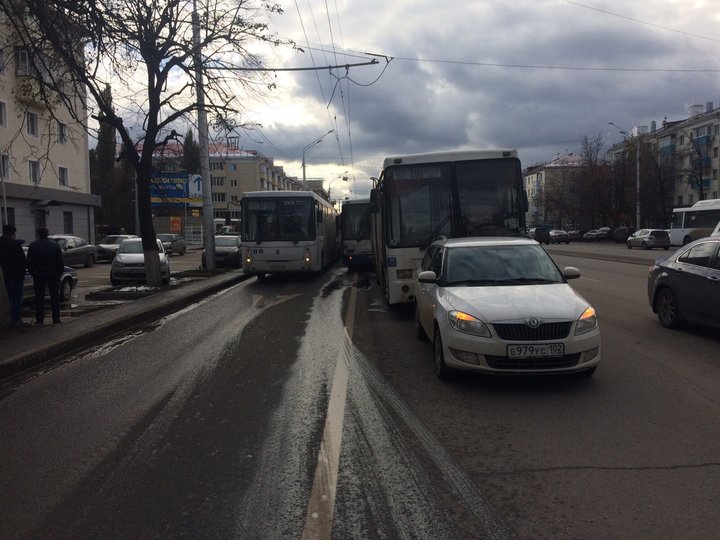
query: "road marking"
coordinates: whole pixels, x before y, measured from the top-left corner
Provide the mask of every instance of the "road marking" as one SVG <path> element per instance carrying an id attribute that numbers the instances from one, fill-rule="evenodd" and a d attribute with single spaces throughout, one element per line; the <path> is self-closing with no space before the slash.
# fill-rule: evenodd
<path id="1" fill-rule="evenodd" d="M 270 307 L 284 302 L 295 298 L 301 296 L 302 292 L 290 295 L 279 295 L 271 300 L 267 301 L 264 295 L 252 295 L 252 303 L 254 308 L 261 309 L 265 309 Z"/>
<path id="2" fill-rule="evenodd" d="M 307 540 L 330 539 L 332 534 L 332 525 L 336 493 L 345 408 L 347 395 L 348 373 L 347 357 L 344 346 L 338 354 L 331 393 L 311 493 L 302 538 Z M 344 329 L 345 339 L 351 341 L 353 328 L 356 298 L 356 287 L 351 286 L 346 321 Z"/>

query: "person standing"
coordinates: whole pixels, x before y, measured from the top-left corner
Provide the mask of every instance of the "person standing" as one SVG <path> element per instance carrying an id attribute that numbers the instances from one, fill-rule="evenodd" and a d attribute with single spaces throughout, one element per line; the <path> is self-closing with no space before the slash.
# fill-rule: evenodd
<path id="1" fill-rule="evenodd" d="M 37 228 L 37 235 L 38 239 L 30 244 L 27 259 L 28 272 L 33 276 L 34 285 L 35 303 L 36 324 L 44 324 L 44 297 L 46 288 L 49 290 L 53 324 L 61 323 L 60 316 L 60 279 L 64 270 L 64 262 L 62 252 L 57 242 L 49 239 L 49 233 L 48 228 Z"/>
<path id="2" fill-rule="evenodd" d="M 26 265 L 26 258 L 20 242 L 16 241 L 16 226 L 9 224 L 3 226 L 2 233 L 0 237 L 0 264 L 2 267 L 4 278 L 4 283 L 10 302 L 10 316 L 12 323 L 16 326 L 22 326 L 21 312 L 22 306 L 22 297 Z"/>

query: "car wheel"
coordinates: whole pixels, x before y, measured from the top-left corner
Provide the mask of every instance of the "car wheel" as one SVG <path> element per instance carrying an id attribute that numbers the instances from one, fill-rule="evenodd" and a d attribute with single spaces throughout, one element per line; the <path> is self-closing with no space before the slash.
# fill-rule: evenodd
<path id="1" fill-rule="evenodd" d="M 632 249 L 632 246 L 630 242 L 628 240 L 627 244 L 627 248 L 629 249 Z"/>
<path id="2" fill-rule="evenodd" d="M 427 341 L 427 336 L 419 320 L 419 315 L 418 310 L 416 304 L 415 313 L 415 318 L 416 336 L 418 340 L 423 341 Z"/>
<path id="3" fill-rule="evenodd" d="M 72 289 L 72 279 L 66 278 L 61 282 L 60 291 L 60 300 L 63 302 L 67 302 L 71 299 Z"/>
<path id="4" fill-rule="evenodd" d="M 95 259 L 93 255 L 91 254 L 89 254 L 84 266 L 87 267 L 93 267 L 95 262 Z"/>
<path id="5" fill-rule="evenodd" d="M 650 249 L 645 241 L 644 243 L 643 241 L 642 245 L 643 249 L 647 250 Z"/>
<path id="6" fill-rule="evenodd" d="M 434 344 L 434 356 L 436 376 L 443 381 L 453 380 L 456 371 L 446 365 L 444 358 L 444 352 L 442 339 L 438 328 L 435 329 Z"/>
<path id="7" fill-rule="evenodd" d="M 680 315 L 676 299 L 673 293 L 669 288 L 665 287 L 657 295 L 655 303 L 657 315 L 660 322 L 664 327 L 673 329 L 681 327 L 683 323 L 683 321 Z"/>

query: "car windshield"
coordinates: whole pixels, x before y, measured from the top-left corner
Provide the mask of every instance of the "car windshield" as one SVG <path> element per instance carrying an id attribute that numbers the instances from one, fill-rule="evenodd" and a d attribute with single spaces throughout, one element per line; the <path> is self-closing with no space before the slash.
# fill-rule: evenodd
<path id="1" fill-rule="evenodd" d="M 539 245 L 510 245 L 504 246 L 490 245 L 488 246 L 470 246 L 456 247 L 448 249 L 446 266 L 447 270 L 446 285 L 505 285 L 528 284 L 562 283 L 564 278 L 547 253 Z"/>
<path id="2" fill-rule="evenodd" d="M 235 246 L 239 244 L 238 238 L 234 237 L 229 238 L 215 237 L 215 245 L 224 247 Z"/>
<path id="3" fill-rule="evenodd" d="M 54 241 L 59 244 L 60 247 L 64 249 L 64 248 L 66 244 L 66 239 L 64 238 L 50 238 Z"/>
<path id="4" fill-rule="evenodd" d="M 119 249 L 119 253 L 143 253 L 142 242 L 138 241 L 125 241 L 120 245 Z"/>
<path id="5" fill-rule="evenodd" d="M 158 234 L 156 238 L 162 241 L 172 241 L 173 239 L 173 235 L 171 234 Z"/>

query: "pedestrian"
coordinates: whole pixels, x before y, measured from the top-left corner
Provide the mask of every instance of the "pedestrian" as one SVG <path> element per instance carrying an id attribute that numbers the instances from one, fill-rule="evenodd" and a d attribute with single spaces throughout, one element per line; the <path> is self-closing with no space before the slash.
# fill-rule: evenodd
<path id="1" fill-rule="evenodd" d="M 4 277 L 4 284 L 9 298 L 10 306 L 10 316 L 12 323 L 16 326 L 22 326 L 23 322 L 21 316 L 23 288 L 24 283 L 26 264 L 26 258 L 20 242 L 16 238 L 16 226 L 9 224 L 3 226 L 0 238 L 0 264 L 2 268 Z"/>
<path id="2" fill-rule="evenodd" d="M 44 324 L 44 297 L 46 288 L 49 290 L 53 324 L 61 323 L 60 316 L 60 279 L 64 269 L 64 262 L 62 252 L 58 244 L 48 238 L 49 232 L 47 228 L 37 228 L 37 240 L 31 243 L 28 250 L 27 263 L 28 271 L 33 277 L 34 284 L 36 324 Z"/>

